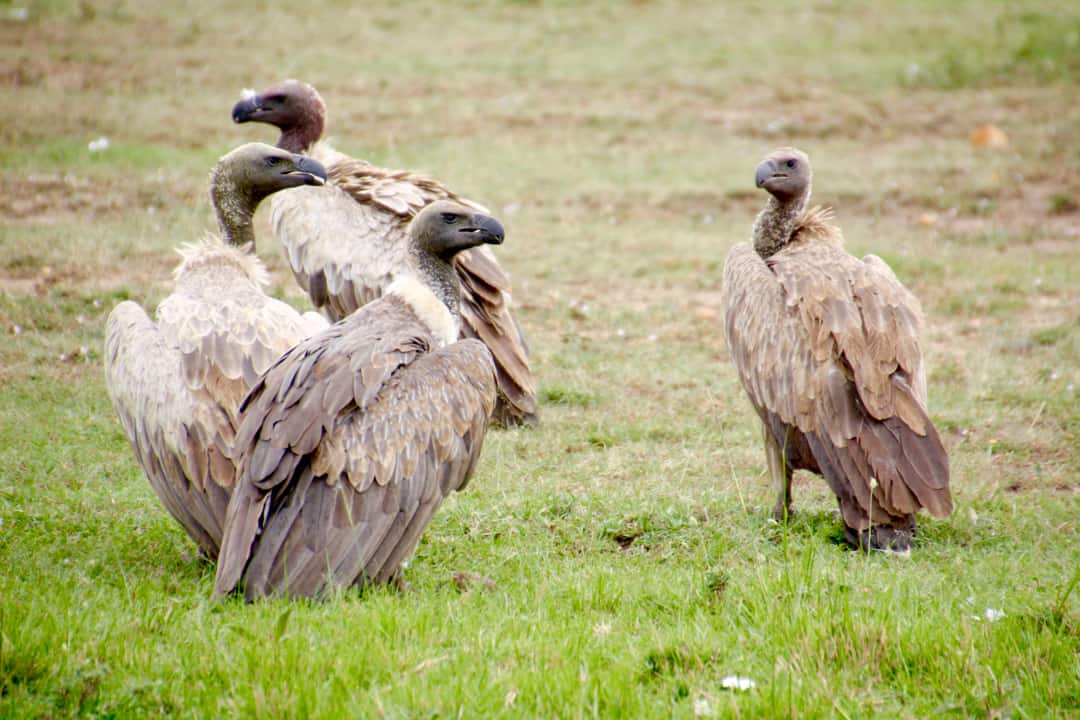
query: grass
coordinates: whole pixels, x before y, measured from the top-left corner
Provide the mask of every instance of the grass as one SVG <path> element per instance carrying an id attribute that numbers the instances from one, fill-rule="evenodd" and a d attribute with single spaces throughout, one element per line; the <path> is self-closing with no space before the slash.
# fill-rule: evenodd
<path id="1" fill-rule="evenodd" d="M 0 129 L 0 644 L 0 717 L 914 717 L 1071 718 L 1080 706 L 1080 416 L 1079 384 L 1080 110 L 1074 100 L 1080 8 L 1069 2 L 937 3 L 699 3 L 686 1 L 397 3 L 209 4 L 182 11 L 123 1 L 0 2 L 0 100 L 9 111 Z M 231 125 L 227 113 L 241 90 L 289 76 L 312 80 L 327 96 L 337 146 L 376 162 L 425 170 L 491 207 L 509 229 L 500 257 L 515 278 L 515 303 L 532 345 L 544 419 L 540 429 L 491 432 L 474 482 L 440 509 L 407 572 L 409 590 L 344 593 L 325 602 L 210 603 L 213 570 L 165 513 L 142 476 L 106 396 L 100 359 L 104 318 L 121 298 L 154 306 L 169 290 L 174 247 L 212 228 L 204 187 L 213 160 L 241 141 L 275 137 L 267 128 Z M 816 201 L 834 205 L 852 253 L 883 255 L 924 304 L 932 414 L 950 452 L 957 511 L 944 521 L 925 520 L 911 559 L 863 557 L 843 548 L 834 501 L 820 478 L 795 477 L 796 517 L 785 527 L 766 519 L 772 502 L 757 425 L 729 363 L 720 328 L 719 285 L 726 248 L 745 237 L 762 199 L 747 180 L 759 157 L 776 145 L 798 144 L 814 158 Z M 275 295 L 305 306 L 259 214 L 260 253 L 272 271 Z M 973 148 L 969 131 L 990 122 L 1008 133 L 1008 149 Z M 727 675 L 752 679 L 746 692 L 723 689 Z M 111 147 L 92 154 L 86 145 L 104 135 Z"/>

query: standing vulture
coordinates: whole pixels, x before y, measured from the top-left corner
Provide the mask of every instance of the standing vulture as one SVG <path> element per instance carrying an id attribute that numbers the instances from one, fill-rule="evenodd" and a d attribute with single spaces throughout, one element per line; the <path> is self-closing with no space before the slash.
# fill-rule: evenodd
<path id="1" fill-rule="evenodd" d="M 158 305 L 156 324 L 136 302 L 122 301 L 110 314 L 106 326 L 105 359 L 107 387 L 114 407 L 149 482 L 166 507 L 209 558 L 217 558 L 235 471 L 231 455 L 239 404 L 251 386 L 283 352 L 303 338 L 328 325 L 317 313 L 300 314 L 288 305 L 265 295 L 266 271 L 253 252 L 252 214 L 261 199 L 283 188 L 324 183 L 327 172 L 317 161 L 257 142 L 238 147 L 220 160 L 210 176 L 210 193 L 221 235 L 181 248 L 182 262 L 176 272 L 175 291 Z"/>
<path id="2" fill-rule="evenodd" d="M 769 472 L 780 489 L 773 515 L 781 520 L 791 512 L 791 472 L 799 468 L 823 475 L 838 499 L 848 543 L 866 548 L 907 552 L 916 527 L 915 514 L 922 507 L 938 518 L 952 512 L 947 453 L 928 415 L 920 336 L 922 317 L 920 305 L 883 260 L 870 254 L 859 261 L 843 250 L 840 230 L 829 223 L 831 212 L 818 208 L 806 211 L 811 187 L 811 168 L 806 154 L 786 147 L 770 154 L 756 169 L 756 184 L 771 194 L 754 225 L 753 244 L 737 243 L 726 257 L 723 284 L 725 335 L 738 375 L 763 424 Z"/>
<path id="3" fill-rule="evenodd" d="M 284 193 L 271 200 L 271 222 L 297 280 L 318 307 L 334 322 L 381 295 L 408 264 L 407 223 L 426 205 L 438 199 L 450 199 L 486 213 L 484 207 L 460 197 L 435 180 L 406 171 L 384 169 L 343 154 L 318 141 L 324 130 L 326 111 L 323 99 L 311 85 L 288 79 L 259 94 L 250 94 L 235 105 L 232 112 L 234 122 L 265 122 L 281 129 L 278 146 L 293 152 L 308 152 L 325 164 L 331 174 L 327 187 Z M 538 424 L 536 393 L 525 340 L 511 312 L 511 281 L 486 246 L 460 253 L 453 265 L 462 287 L 462 336 L 480 339 L 494 355 L 500 395 L 493 420 L 502 425 Z"/>
<path id="4" fill-rule="evenodd" d="M 498 222 L 460 203 L 439 200 L 423 209 L 409 225 L 408 272 L 400 274 L 381 297 L 287 352 L 256 384 L 242 406 L 235 446 L 239 460 L 237 489 L 229 505 L 215 587 L 218 597 L 243 585 L 248 600 L 267 595 L 320 596 L 333 588 L 395 579 L 442 500 L 450 491 L 464 489 L 476 464 L 498 392 L 491 352 L 477 339 L 459 340 L 459 283 L 451 265 L 457 253 L 484 243 L 501 243 L 504 233 Z"/>

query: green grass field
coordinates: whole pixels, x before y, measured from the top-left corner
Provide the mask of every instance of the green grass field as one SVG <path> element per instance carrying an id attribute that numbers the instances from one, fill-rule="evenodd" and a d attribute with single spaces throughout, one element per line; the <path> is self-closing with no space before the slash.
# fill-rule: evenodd
<path id="1" fill-rule="evenodd" d="M 877 2 L 400 2 L 208 3 L 194 8 L 117 0 L 0 0 L 0 631 L 0 717 L 595 717 L 1080 718 L 1080 4 L 1063 0 Z M 275 139 L 270 127 L 231 124 L 229 111 L 242 90 L 292 76 L 313 82 L 328 100 L 334 145 L 380 164 L 423 170 L 492 208 L 509 232 L 499 257 L 514 277 L 517 314 L 530 339 L 543 403 L 540 429 L 490 432 L 476 477 L 437 514 L 407 572 L 408 589 L 344 593 L 325 602 L 210 603 L 213 570 L 160 505 L 139 469 L 105 393 L 101 355 L 104 318 L 121 298 L 153 307 L 170 290 L 175 247 L 212 229 L 205 180 L 215 159 L 242 141 Z M 879 253 L 924 303 L 932 415 L 950 451 L 957 512 L 945 521 L 926 519 L 910 559 L 860 555 L 845 548 L 833 498 L 819 477 L 796 476 L 796 518 L 786 527 L 767 520 L 772 501 L 756 419 L 729 363 L 720 325 L 720 276 L 728 246 L 746 238 L 764 195 L 753 188 L 753 167 L 767 151 L 792 143 L 815 161 L 815 201 L 833 206 L 853 254 Z M 259 248 L 279 296 L 305 308 L 261 211 Z M 968 134 L 989 123 L 1007 133 L 1008 147 L 975 147 Z M 728 675 L 753 679 L 752 690 L 725 689 Z"/>

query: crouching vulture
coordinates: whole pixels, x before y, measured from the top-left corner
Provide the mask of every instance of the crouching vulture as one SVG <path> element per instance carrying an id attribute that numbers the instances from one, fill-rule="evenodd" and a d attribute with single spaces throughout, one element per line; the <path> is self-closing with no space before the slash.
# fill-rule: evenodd
<path id="1" fill-rule="evenodd" d="M 265 595 L 320 596 L 332 588 L 394 580 L 446 494 L 463 488 L 473 472 L 496 399 L 495 371 L 489 350 L 477 339 L 458 340 L 460 289 L 452 265 L 455 254 L 484 243 L 501 243 L 504 232 L 497 221 L 459 203 L 441 200 L 423 209 L 409 225 L 408 273 L 401 273 L 381 297 L 287 352 L 255 386 L 243 403 L 235 446 L 239 460 L 238 487 L 229 505 L 214 594 L 227 594 L 242 585 L 248 600 Z"/>
<path id="2" fill-rule="evenodd" d="M 326 170 L 313 160 L 265 144 L 242 145 L 219 160 L 210 177 L 210 194 L 221 234 L 181 248 L 182 261 L 176 272 L 175 291 L 158 305 L 155 323 L 137 303 L 124 300 L 111 312 L 106 325 L 105 362 L 107 386 L 114 407 L 149 482 L 166 507 L 208 558 L 217 559 L 227 505 L 235 477 L 231 457 L 238 407 L 252 385 L 284 351 L 304 337 L 328 325 L 316 312 L 302 315 L 288 305 L 265 295 L 266 271 L 253 252 L 253 212 L 263 198 L 282 189 L 325 182 Z"/>
<path id="3" fill-rule="evenodd" d="M 872 254 L 858 260 L 843 250 L 841 231 L 830 223 L 831 213 L 820 208 L 806 209 L 812 188 L 809 158 L 798 149 L 784 148 L 771 153 L 756 169 L 756 184 L 771 195 L 754 225 L 753 244 L 736 243 L 725 259 L 723 282 L 725 336 L 739 378 L 763 424 L 766 455 L 771 476 L 780 489 L 773 515 L 782 520 L 791 512 L 791 471 L 804 469 L 822 475 L 838 499 L 848 543 L 864 548 L 907 552 L 916 528 L 915 513 L 922 508 L 939 518 L 952 512 L 947 453 L 929 417 L 920 337 L 922 314 L 918 300 L 902 285 L 885 262 Z"/>
<path id="4" fill-rule="evenodd" d="M 236 123 L 261 122 L 280 128 L 278 146 L 293 152 L 309 153 L 327 166 L 331 179 L 325 188 L 281 194 L 271 200 L 271 223 L 295 276 L 315 304 L 333 321 L 339 320 L 379 296 L 408 265 L 407 225 L 419 210 L 435 200 L 449 199 L 486 213 L 482 206 L 460 197 L 434 179 L 406 171 L 385 169 L 336 151 L 320 139 L 326 123 L 326 106 L 321 96 L 310 84 L 288 79 L 241 100 L 233 107 L 232 116 Z M 493 419 L 500 425 L 534 425 L 538 422 L 536 392 L 526 341 L 511 312 L 511 280 L 488 247 L 479 247 L 459 253 L 453 266 L 463 289 L 461 312 L 463 337 L 479 338 L 493 354 L 499 386 L 499 399 Z"/>

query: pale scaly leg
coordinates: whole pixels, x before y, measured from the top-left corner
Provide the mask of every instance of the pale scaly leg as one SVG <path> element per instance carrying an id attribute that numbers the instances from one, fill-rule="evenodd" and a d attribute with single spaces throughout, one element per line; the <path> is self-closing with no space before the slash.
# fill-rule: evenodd
<path id="1" fill-rule="evenodd" d="M 785 522 L 793 513 L 791 494 L 792 469 L 787 463 L 784 455 L 784 451 L 776 441 L 768 428 L 763 425 L 766 455 L 770 476 L 774 486 L 778 488 L 777 499 L 772 512 L 773 518 L 779 522 Z"/>

